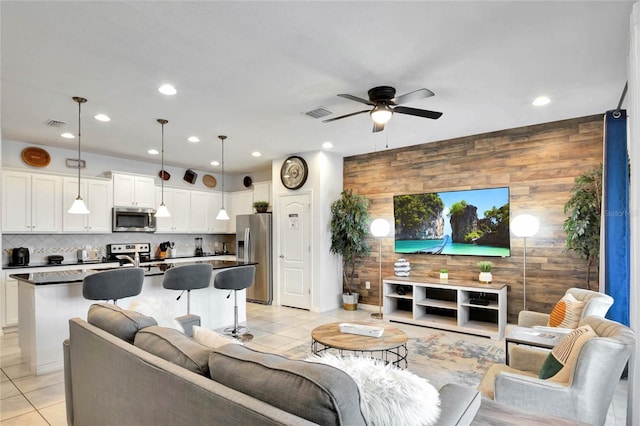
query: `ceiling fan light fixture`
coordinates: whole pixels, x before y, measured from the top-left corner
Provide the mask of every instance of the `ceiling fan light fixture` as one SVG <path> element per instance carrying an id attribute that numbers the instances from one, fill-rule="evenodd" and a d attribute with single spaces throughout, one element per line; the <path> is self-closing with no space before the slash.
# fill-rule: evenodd
<path id="1" fill-rule="evenodd" d="M 393 110 L 389 106 L 385 104 L 376 105 L 371 111 L 370 115 L 374 122 L 378 124 L 386 124 L 390 119 L 393 114 Z"/>

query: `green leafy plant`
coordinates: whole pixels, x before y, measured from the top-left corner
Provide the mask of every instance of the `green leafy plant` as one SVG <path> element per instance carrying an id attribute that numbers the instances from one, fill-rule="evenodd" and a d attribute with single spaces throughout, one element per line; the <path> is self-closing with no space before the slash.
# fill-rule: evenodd
<path id="1" fill-rule="evenodd" d="M 440 269 L 440 273 L 448 273 L 448 270 L 446 269 Z"/>
<path id="2" fill-rule="evenodd" d="M 571 197 L 564 206 L 564 212 L 570 214 L 563 224 L 563 229 L 566 234 L 566 249 L 571 250 L 587 261 L 586 289 L 590 289 L 590 276 L 592 264 L 598 267 L 600 244 L 600 230 L 602 195 L 602 164 L 600 167 L 592 169 L 576 178 Z"/>
<path id="3" fill-rule="evenodd" d="M 339 199 L 333 202 L 330 208 L 331 214 L 330 228 L 331 232 L 331 242 L 330 251 L 335 254 L 341 255 L 343 262 L 343 284 L 347 290 L 348 294 L 352 294 L 353 279 L 355 274 L 355 264 L 358 256 L 366 256 L 370 254 L 370 247 L 367 240 L 369 229 L 370 216 L 368 211 L 369 201 L 366 197 L 356 194 L 351 190 L 344 190 Z"/>
<path id="4" fill-rule="evenodd" d="M 269 202 L 265 201 L 257 201 L 253 203 L 253 207 L 259 212 L 266 212 L 269 206 Z"/>
<path id="5" fill-rule="evenodd" d="M 477 264 L 480 270 L 480 272 L 491 272 L 493 265 L 493 263 L 489 261 L 482 261 Z"/>

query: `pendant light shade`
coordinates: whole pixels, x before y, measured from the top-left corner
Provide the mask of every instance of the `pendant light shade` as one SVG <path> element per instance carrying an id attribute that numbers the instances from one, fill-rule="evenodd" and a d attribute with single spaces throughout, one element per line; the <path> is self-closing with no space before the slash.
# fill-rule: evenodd
<path id="1" fill-rule="evenodd" d="M 162 131 L 161 132 L 162 137 L 161 152 L 161 170 L 160 174 L 161 180 L 161 203 L 156 211 L 155 217 L 164 218 L 172 217 L 170 213 L 164 202 L 164 173 L 165 175 L 164 166 L 164 125 L 168 123 L 168 120 L 164 119 L 157 119 L 157 122 L 161 124 Z"/>
<path id="2" fill-rule="evenodd" d="M 221 189 L 222 195 L 222 206 L 216 217 L 217 220 L 230 220 L 230 218 L 224 207 L 224 140 L 228 137 L 224 135 L 218 135 L 219 139 L 221 140 L 222 148 L 222 158 L 221 162 L 222 168 Z"/>
<path id="3" fill-rule="evenodd" d="M 80 192 L 81 158 L 81 104 L 87 102 L 87 99 L 80 97 L 73 97 L 74 102 L 78 102 L 78 161 L 77 165 L 78 171 L 78 188 L 77 197 L 67 212 L 67 213 L 72 214 L 89 214 L 90 212 L 87 208 L 81 196 Z"/>

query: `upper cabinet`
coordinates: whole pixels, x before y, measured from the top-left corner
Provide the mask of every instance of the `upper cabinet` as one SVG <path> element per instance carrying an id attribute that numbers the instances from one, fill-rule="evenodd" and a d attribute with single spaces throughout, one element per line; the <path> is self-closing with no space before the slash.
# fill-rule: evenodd
<path id="1" fill-rule="evenodd" d="M 271 206 L 271 193 L 272 187 L 271 182 L 254 182 L 253 185 L 254 189 L 253 194 L 253 202 L 262 201 L 267 201 Z"/>
<path id="2" fill-rule="evenodd" d="M 6 233 L 56 233 L 62 231 L 62 177 L 49 175 L 12 171 L 4 171 L 2 182 L 2 231 Z"/>
<path id="3" fill-rule="evenodd" d="M 81 179 L 80 194 L 84 200 L 91 214 L 85 215 L 69 214 L 64 209 L 63 218 L 63 232 L 74 233 L 111 233 L 112 186 L 110 181 L 94 179 Z M 63 206 L 70 206 L 77 196 L 78 187 L 76 178 L 65 177 L 63 180 Z"/>
<path id="4" fill-rule="evenodd" d="M 113 182 L 113 202 L 114 206 L 125 207 L 134 207 L 155 208 L 155 183 L 153 177 L 114 173 L 112 174 Z"/>
<path id="5" fill-rule="evenodd" d="M 156 218 L 157 233 L 188 233 L 189 229 L 190 213 L 191 209 L 190 204 L 190 190 L 184 189 L 170 188 L 164 187 L 164 202 L 172 217 L 165 218 Z M 162 197 L 161 187 L 156 187 L 156 196 L 160 201 Z"/>
<path id="6" fill-rule="evenodd" d="M 235 233 L 236 229 L 236 215 L 254 214 L 253 203 L 253 191 L 239 191 L 230 193 L 230 202 L 227 209 L 230 219 L 227 228 L 227 232 Z"/>

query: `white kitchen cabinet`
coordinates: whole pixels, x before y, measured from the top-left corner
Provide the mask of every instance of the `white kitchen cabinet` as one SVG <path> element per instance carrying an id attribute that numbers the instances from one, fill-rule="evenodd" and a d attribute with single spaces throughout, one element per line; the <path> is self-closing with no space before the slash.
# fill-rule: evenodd
<path id="1" fill-rule="evenodd" d="M 6 233 L 56 233 L 62 231 L 62 181 L 60 176 L 11 171 L 3 171 L 2 192 L 3 201 L 2 214 L 2 231 Z"/>
<path id="2" fill-rule="evenodd" d="M 114 173 L 112 174 L 113 182 L 113 206 L 133 207 L 156 208 L 154 177 Z"/>
<path id="3" fill-rule="evenodd" d="M 253 198 L 253 202 L 260 201 L 268 201 L 271 207 L 271 182 L 258 182 L 253 184 L 254 189 Z"/>
<path id="4" fill-rule="evenodd" d="M 111 233 L 112 189 L 111 182 L 103 180 L 93 179 L 81 179 L 80 193 L 87 206 L 90 213 L 89 215 L 68 214 L 64 209 L 63 220 L 63 232 L 70 233 Z M 76 178 L 63 178 L 63 206 L 70 206 L 77 197 L 78 189 Z"/>
<path id="5" fill-rule="evenodd" d="M 210 233 L 212 228 L 212 222 L 216 220 L 213 216 L 213 194 L 211 193 L 200 191 L 191 191 L 190 196 L 190 217 L 189 230 L 193 233 Z"/>
<path id="6" fill-rule="evenodd" d="M 17 280 L 9 277 L 10 274 L 15 273 L 12 271 L 4 271 L 2 274 L 2 286 L 0 289 L 0 298 L 1 296 L 0 306 L 2 306 L 2 318 L 0 318 L 2 327 L 15 326 L 18 322 L 18 285 Z"/>
<path id="7" fill-rule="evenodd" d="M 189 233 L 190 211 L 190 191 L 185 189 L 168 188 L 164 187 L 164 202 L 172 217 L 166 218 L 156 218 L 157 233 Z M 156 195 L 158 200 L 162 200 L 161 187 L 156 187 Z"/>
<path id="8" fill-rule="evenodd" d="M 250 214 L 254 213 L 253 204 L 253 191 L 238 191 L 230 193 L 230 206 L 227 211 L 230 217 L 230 220 L 227 228 L 228 232 L 235 233 L 236 229 L 236 215 Z"/>

